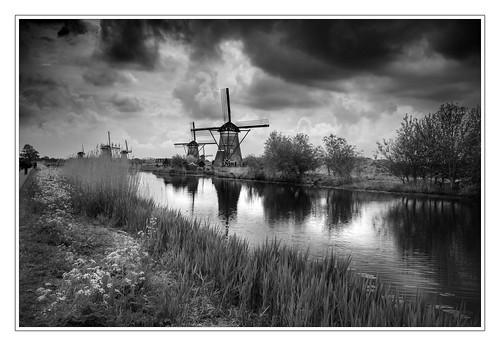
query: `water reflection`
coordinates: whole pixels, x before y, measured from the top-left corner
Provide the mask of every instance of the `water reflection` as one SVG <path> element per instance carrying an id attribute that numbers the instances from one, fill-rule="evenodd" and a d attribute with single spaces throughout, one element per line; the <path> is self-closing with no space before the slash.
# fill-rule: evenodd
<path id="1" fill-rule="evenodd" d="M 436 292 L 442 296 L 447 296 L 451 290 L 462 294 L 469 294 L 480 290 L 481 280 L 480 210 L 462 202 L 420 198 L 401 197 L 391 204 L 380 220 L 377 231 L 391 234 L 400 255 L 400 261 L 405 264 L 405 268 L 411 268 L 412 274 L 427 277 L 432 277 L 441 284 Z M 479 300 L 471 303 L 478 305 Z"/>
<path id="2" fill-rule="evenodd" d="M 312 257 L 320 257 L 331 250 L 341 254 L 352 254 L 352 266 L 360 271 L 375 275 L 391 286 L 403 290 L 411 297 L 418 290 L 428 295 L 429 301 L 434 302 L 436 295 L 440 298 L 438 303 L 456 307 L 463 298 L 467 300 L 469 309 L 480 312 L 481 286 L 481 229 L 480 206 L 460 201 L 448 201 L 443 199 L 404 197 L 388 194 L 299 187 L 281 184 L 270 184 L 221 179 L 211 179 L 185 176 L 156 178 L 144 172 L 144 179 L 158 202 L 197 218 L 207 220 L 216 226 L 247 240 L 250 246 L 260 245 L 267 238 L 276 238 L 292 247 L 303 249 L 309 248 Z"/>
<path id="3" fill-rule="evenodd" d="M 353 193 L 349 191 L 337 190 L 328 190 L 326 200 L 326 217 L 325 228 L 330 233 L 335 231 L 339 232 L 344 229 L 345 224 L 352 222 L 354 218 L 360 215 L 360 210 L 362 203 L 358 193 Z"/>
<path id="4" fill-rule="evenodd" d="M 162 176 L 162 177 L 166 186 L 170 185 L 176 193 L 183 193 L 186 191 L 191 200 L 191 204 L 190 208 L 193 215 L 195 206 L 194 207 L 196 196 L 198 191 L 199 179 L 192 179 L 189 177 L 180 175 L 182 176 Z"/>
<path id="5" fill-rule="evenodd" d="M 225 231 L 227 236 L 229 230 L 229 225 L 230 221 L 235 219 L 237 215 L 238 202 L 241 190 L 242 185 L 238 182 L 230 180 L 215 179 L 211 181 L 215 188 L 217 194 L 218 210 L 218 215 L 223 221 L 225 225 Z"/>
<path id="6" fill-rule="evenodd" d="M 248 193 L 254 201 L 257 195 L 260 199 L 263 207 L 264 216 L 268 223 L 272 226 L 285 221 L 287 222 L 292 221 L 299 223 L 307 219 L 311 213 L 313 204 L 312 201 L 314 198 L 311 193 L 300 187 L 285 185 L 280 185 L 274 184 L 270 185 L 254 183 L 248 184 Z"/>

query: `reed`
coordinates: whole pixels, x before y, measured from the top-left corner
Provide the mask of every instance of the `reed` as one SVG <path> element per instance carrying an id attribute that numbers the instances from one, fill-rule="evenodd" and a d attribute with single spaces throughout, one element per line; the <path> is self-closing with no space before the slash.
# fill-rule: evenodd
<path id="1" fill-rule="evenodd" d="M 479 326 L 479 320 L 466 318 L 463 314 L 448 314 L 424 303 L 419 295 L 414 300 L 400 301 L 400 296 L 374 279 L 364 277 L 349 269 L 350 257 L 340 257 L 332 253 L 321 259 L 312 259 L 307 251 L 303 252 L 287 247 L 275 239 L 267 241 L 253 249 L 244 241 L 235 236 L 227 237 L 216 228 L 196 220 L 188 220 L 176 212 L 163 207 L 155 206 L 152 201 L 137 197 L 138 183 L 137 176 L 128 172 L 128 168 L 119 162 L 92 159 L 69 162 L 65 168 L 66 174 L 76 188 L 75 203 L 90 216 L 104 215 L 118 225 L 122 225 L 126 230 L 139 236 L 150 253 L 160 256 L 168 252 L 173 254 L 184 275 L 209 281 L 222 306 L 237 308 L 240 312 L 241 324 L 246 326 L 341 327 L 452 327 Z M 162 309 L 178 309 L 184 298 L 166 293 Z M 176 314 L 173 310 L 165 313 L 174 319 Z"/>
<path id="2" fill-rule="evenodd" d="M 119 227 L 124 226 L 130 231 L 135 233 L 144 228 L 155 206 L 153 199 L 141 199 L 138 194 L 140 180 L 137 174 L 130 170 L 127 161 L 95 158 L 87 159 L 75 159 L 68 161 L 64 168 L 64 173 L 68 179 L 75 187 L 75 192 L 73 200 L 74 207 L 82 211 L 90 217 L 98 217 L 108 220 L 111 225 Z"/>

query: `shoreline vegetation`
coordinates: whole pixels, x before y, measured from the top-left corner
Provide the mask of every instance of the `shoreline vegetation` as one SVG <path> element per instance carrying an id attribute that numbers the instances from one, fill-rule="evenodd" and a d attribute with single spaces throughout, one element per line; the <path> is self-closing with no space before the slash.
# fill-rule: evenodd
<path id="1" fill-rule="evenodd" d="M 380 193 L 386 193 L 420 195 L 432 197 L 459 199 L 476 199 L 480 198 L 480 191 L 473 188 L 467 188 L 460 190 L 452 190 L 445 186 L 441 186 L 430 183 L 422 182 L 410 185 L 401 183 L 398 179 L 394 178 L 373 160 L 365 158 L 366 164 L 363 165 L 362 171 L 348 181 L 330 176 L 321 170 L 311 173 L 306 173 L 299 181 L 295 181 L 288 179 L 283 179 L 266 177 L 263 172 L 256 172 L 252 167 L 227 167 L 207 168 L 203 170 L 190 170 L 183 167 L 165 166 L 161 165 L 157 166 L 140 165 L 136 169 L 145 172 L 151 172 L 158 175 L 185 175 L 203 177 L 212 177 L 260 182 L 265 183 L 272 183 L 289 184 L 297 186 L 330 189 L 339 189 Z"/>
<path id="2" fill-rule="evenodd" d="M 19 326 L 25 327 L 373 327 L 480 327 L 479 317 L 468 317 L 464 312 L 425 303 L 420 296 L 408 299 L 385 286 L 372 275 L 351 270 L 349 257 L 340 257 L 332 253 L 320 260 L 314 260 L 306 253 L 292 249 L 274 240 L 269 240 L 252 250 L 245 241 L 233 236 L 227 237 L 218 229 L 200 220 L 188 220 L 176 212 L 157 205 L 151 200 L 138 198 L 139 178 L 127 164 L 118 160 L 89 159 L 81 160 L 74 159 L 67 162 L 63 168 L 42 168 L 36 170 L 32 180 L 24 188 L 25 200 L 20 202 L 19 259 Z"/>

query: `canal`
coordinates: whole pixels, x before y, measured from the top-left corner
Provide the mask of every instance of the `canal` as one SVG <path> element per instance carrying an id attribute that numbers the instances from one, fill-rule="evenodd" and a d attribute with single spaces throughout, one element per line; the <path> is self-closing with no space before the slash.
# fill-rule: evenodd
<path id="1" fill-rule="evenodd" d="M 440 198 L 313 188 L 226 179 L 186 176 L 157 176 L 151 173 L 141 172 L 142 194 L 153 198 L 158 204 L 179 210 L 185 217 L 206 220 L 228 235 L 234 234 L 247 240 L 252 247 L 268 239 L 276 238 L 288 246 L 304 250 L 309 249 L 312 258 L 323 256 L 331 251 L 338 254 L 352 256 L 351 267 L 361 274 L 377 278 L 409 299 L 419 293 L 429 303 L 448 309 L 460 309 L 462 302 L 468 314 L 479 314 L 481 309 L 481 211 L 479 203 L 466 200 L 449 200 Z"/>

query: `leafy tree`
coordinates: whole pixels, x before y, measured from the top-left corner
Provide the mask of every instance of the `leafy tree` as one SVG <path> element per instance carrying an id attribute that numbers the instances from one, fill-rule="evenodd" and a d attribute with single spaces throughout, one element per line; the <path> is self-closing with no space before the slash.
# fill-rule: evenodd
<path id="1" fill-rule="evenodd" d="M 323 138 L 324 145 L 325 147 L 323 159 L 327 168 L 329 173 L 331 171 L 338 176 L 349 181 L 351 179 L 351 175 L 355 167 L 358 155 L 360 154 L 356 151 L 356 147 L 348 144 L 344 138 L 338 137 L 331 134 Z"/>
<path id="2" fill-rule="evenodd" d="M 449 103 L 441 106 L 434 116 L 436 123 L 438 135 L 440 139 L 440 160 L 443 165 L 443 170 L 450 181 L 453 190 L 456 180 L 465 176 L 468 169 L 467 164 L 473 162 L 480 154 L 480 112 L 479 107 L 469 111 L 464 107 Z M 476 164 L 480 171 L 480 158 L 479 165 Z"/>
<path id="3" fill-rule="evenodd" d="M 264 166 L 265 166 L 264 159 L 262 156 L 258 157 L 254 155 L 247 155 L 243 160 L 243 166 L 248 167 L 249 171 L 249 177 L 255 179 L 265 179 Z"/>
<path id="4" fill-rule="evenodd" d="M 25 144 L 20 154 L 20 166 L 23 170 L 26 167 L 32 167 L 35 162 L 40 159 L 38 151 L 35 150 L 34 147 L 29 144 Z"/>
<path id="5" fill-rule="evenodd" d="M 420 119 L 405 116 L 395 139 L 388 140 L 384 139 L 382 143 L 378 143 L 378 152 L 387 160 L 389 171 L 404 181 L 408 182 L 410 177 L 416 182 L 419 176 L 423 180 L 440 177 L 444 182 L 445 176 L 450 182 L 451 188 L 454 190 L 456 181 L 464 178 L 475 184 L 480 183 L 481 155 L 481 128 L 480 124 L 481 112 L 479 106 L 470 110 L 464 107 L 449 103 L 440 105 L 439 110 Z"/>
<path id="6" fill-rule="evenodd" d="M 281 178 L 288 180 L 300 180 L 304 173 L 308 171 L 314 170 L 319 167 L 321 163 L 320 158 L 321 149 L 312 145 L 307 135 L 300 133 L 292 137 L 273 131 L 265 142 L 264 161 L 269 174 L 273 176 L 281 176 Z"/>
<path id="7" fill-rule="evenodd" d="M 384 158 L 388 160 L 388 168 L 391 173 L 401 179 L 403 183 L 410 182 L 411 177 L 415 184 L 418 177 L 424 173 L 427 160 L 426 151 L 419 135 L 418 127 L 419 125 L 418 120 L 406 114 L 401 124 L 401 128 L 396 131 L 397 135 L 395 139 L 389 140 L 383 139 L 383 143 L 377 142 L 378 147 L 378 151 Z"/>
<path id="8" fill-rule="evenodd" d="M 184 164 L 185 166 L 185 161 L 181 156 L 177 154 L 178 155 L 173 156 L 171 160 L 171 164 L 172 166 L 181 168 Z"/>

